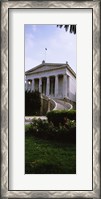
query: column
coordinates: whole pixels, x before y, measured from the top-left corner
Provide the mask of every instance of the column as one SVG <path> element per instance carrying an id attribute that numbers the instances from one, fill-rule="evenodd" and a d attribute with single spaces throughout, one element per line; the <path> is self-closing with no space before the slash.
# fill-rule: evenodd
<path id="1" fill-rule="evenodd" d="M 56 75 L 55 78 L 55 97 L 58 97 L 58 75 Z"/>
<path id="2" fill-rule="evenodd" d="M 34 79 L 32 80 L 31 91 L 34 91 Z"/>
<path id="3" fill-rule="evenodd" d="M 28 89 L 28 80 L 26 80 L 25 90 L 27 91 Z"/>
<path id="4" fill-rule="evenodd" d="M 69 98 L 69 83 L 70 77 L 68 75 L 67 80 L 67 95 Z"/>
<path id="5" fill-rule="evenodd" d="M 67 74 L 64 74 L 63 87 L 63 96 L 64 98 L 67 97 Z"/>
<path id="6" fill-rule="evenodd" d="M 39 92 L 42 93 L 42 78 L 39 78 Z"/>
<path id="7" fill-rule="evenodd" d="M 46 95 L 49 96 L 50 84 L 50 79 L 51 78 L 47 77 L 47 84 L 46 91 Z"/>

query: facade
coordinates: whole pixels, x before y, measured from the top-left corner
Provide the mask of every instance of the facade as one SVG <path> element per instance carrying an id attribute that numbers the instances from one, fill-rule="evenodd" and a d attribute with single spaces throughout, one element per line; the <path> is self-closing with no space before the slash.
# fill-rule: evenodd
<path id="1" fill-rule="evenodd" d="M 25 72 L 26 79 L 25 84 L 25 89 L 28 90 L 35 91 L 35 90 L 49 97 L 54 98 L 67 98 L 73 101 L 76 101 L 76 75 L 75 73 L 68 64 L 66 61 L 66 64 L 50 63 L 45 63 L 45 61 L 43 61 L 42 64 L 39 65 Z"/>

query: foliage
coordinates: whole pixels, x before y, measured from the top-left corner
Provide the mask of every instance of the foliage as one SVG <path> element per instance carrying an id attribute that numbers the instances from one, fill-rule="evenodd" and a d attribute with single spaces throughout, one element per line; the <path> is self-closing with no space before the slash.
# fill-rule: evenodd
<path id="1" fill-rule="evenodd" d="M 25 126 L 25 139 L 26 143 L 25 148 L 25 173 L 28 174 L 75 174 L 76 172 L 76 121 L 74 120 L 67 119 L 63 124 L 61 123 L 57 126 L 52 123 L 45 120 L 37 119 L 39 120 L 33 119 L 32 123 Z"/>
<path id="2" fill-rule="evenodd" d="M 31 135 L 36 137 L 39 138 L 46 140 L 55 140 L 60 142 L 75 143 L 76 143 L 76 122 L 71 120 L 69 120 L 64 124 L 66 125 L 61 125 L 61 123 L 57 126 L 56 126 L 51 122 L 46 121 L 48 120 L 42 120 L 40 119 L 36 120 L 34 119 L 30 125 L 31 126 L 26 127 L 25 129 L 26 135 Z M 28 130 L 29 127 L 29 132 Z M 26 130 L 27 128 L 27 132 Z"/>
<path id="3" fill-rule="evenodd" d="M 27 136 L 25 138 L 25 173 L 28 174 L 75 174 L 76 172 L 76 146 L 73 144 L 64 144 L 51 141 L 49 141 L 37 139 L 35 137 Z"/>
<path id="4" fill-rule="evenodd" d="M 72 109 L 70 110 L 68 110 L 67 113 L 67 118 L 71 120 L 75 120 L 76 122 L 76 110 Z"/>
<path id="5" fill-rule="evenodd" d="M 39 114 L 41 105 L 41 101 L 40 94 L 38 91 L 30 92 L 32 91 L 25 91 L 25 115 L 27 116 L 31 116 Z"/>
<path id="6" fill-rule="evenodd" d="M 60 28 L 64 27 L 65 31 L 68 31 L 68 29 L 70 33 L 72 33 L 76 34 L 76 25 L 58 25 L 56 26 Z"/>
<path id="7" fill-rule="evenodd" d="M 55 110 L 48 112 L 46 116 L 47 116 L 49 122 L 52 122 L 55 126 L 59 126 L 61 123 L 62 125 L 65 124 L 67 121 L 67 119 L 74 120 L 76 120 L 76 110 L 72 110 L 74 109 L 70 110 Z"/>
<path id="8" fill-rule="evenodd" d="M 26 126 L 25 124 L 25 130 L 26 134 L 31 134 L 33 130 L 33 126 L 31 124 L 27 124 Z"/>

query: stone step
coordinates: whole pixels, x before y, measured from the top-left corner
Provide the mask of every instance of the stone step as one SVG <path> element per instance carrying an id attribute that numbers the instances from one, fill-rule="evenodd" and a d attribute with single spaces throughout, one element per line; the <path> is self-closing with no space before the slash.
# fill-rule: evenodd
<path id="1" fill-rule="evenodd" d="M 54 98 L 54 100 L 57 104 L 57 108 L 55 109 L 60 110 L 68 110 L 72 108 L 72 105 L 65 100 L 61 100 L 61 99 Z"/>

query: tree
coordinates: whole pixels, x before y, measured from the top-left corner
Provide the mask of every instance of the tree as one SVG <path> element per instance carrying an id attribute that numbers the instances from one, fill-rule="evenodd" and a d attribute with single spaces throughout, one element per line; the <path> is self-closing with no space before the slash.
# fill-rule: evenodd
<path id="1" fill-rule="evenodd" d="M 76 34 L 76 25 L 58 25 L 56 26 L 60 28 L 64 27 L 64 28 L 67 33 L 68 29 L 70 33 L 72 33 Z"/>
<path id="2" fill-rule="evenodd" d="M 34 92 L 29 91 L 25 91 L 25 115 L 27 116 L 31 116 L 39 114 L 38 115 L 40 114 L 41 101 L 40 94 L 38 91 L 32 91 Z"/>

